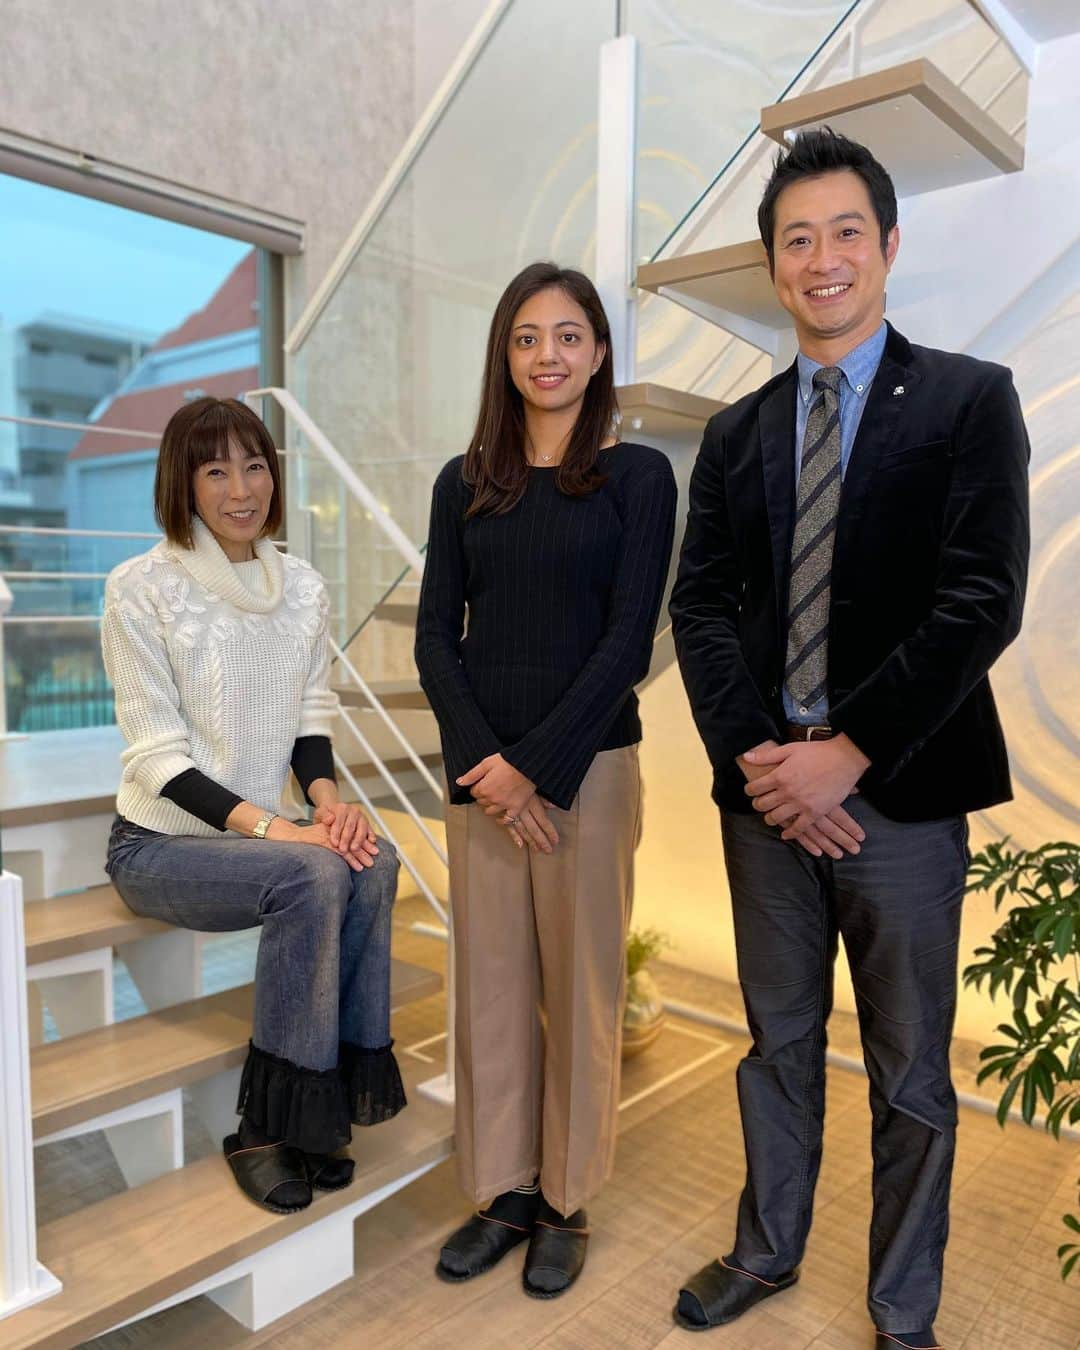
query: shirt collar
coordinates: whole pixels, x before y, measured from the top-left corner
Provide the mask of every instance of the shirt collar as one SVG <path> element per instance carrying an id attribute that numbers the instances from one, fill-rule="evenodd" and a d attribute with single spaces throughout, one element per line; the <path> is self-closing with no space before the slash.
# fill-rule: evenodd
<path id="1" fill-rule="evenodd" d="M 842 372 L 850 393 L 860 400 L 867 394 L 884 352 L 888 327 L 883 321 L 879 329 L 836 363 Z M 797 358 L 799 393 L 804 404 L 809 403 L 813 393 L 813 375 L 824 366 L 799 351 Z"/>

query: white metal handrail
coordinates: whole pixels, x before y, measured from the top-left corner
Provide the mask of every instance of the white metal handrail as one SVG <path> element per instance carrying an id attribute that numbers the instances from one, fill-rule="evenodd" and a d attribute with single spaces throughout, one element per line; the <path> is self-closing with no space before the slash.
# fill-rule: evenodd
<path id="1" fill-rule="evenodd" d="M 67 572 L 46 570 L 34 571 L 12 571 L 2 570 L 0 574 L 5 580 L 21 582 L 32 581 L 87 580 L 105 580 L 110 573 L 104 572 Z"/>
<path id="2" fill-rule="evenodd" d="M 33 416 L 20 416 L 8 414 L 0 414 L 0 423 L 93 433 L 101 435 L 133 438 L 144 442 L 149 441 L 156 445 L 160 443 L 163 433 L 120 428 L 100 423 L 78 422 Z M 277 454 L 282 457 L 290 452 L 275 446 Z"/>
<path id="3" fill-rule="evenodd" d="M 115 531 L 79 528 L 8 525 L 0 525 L 0 534 L 26 534 L 36 536 L 61 536 L 159 540 L 163 536 L 158 532 Z"/>
<path id="4" fill-rule="evenodd" d="M 375 824 L 383 837 L 392 844 L 406 869 L 411 875 L 427 901 L 444 925 L 449 926 L 449 915 L 412 861 L 400 846 L 397 840 L 367 793 L 339 754 L 336 751 L 334 757 L 336 766 L 368 816 Z"/>
<path id="5" fill-rule="evenodd" d="M 49 418 L 8 415 L 0 414 L 0 422 L 57 429 L 90 432 L 149 440 L 158 443 L 161 439 L 161 433 L 118 428 L 100 424 L 63 421 Z"/>
<path id="6" fill-rule="evenodd" d="M 349 728 L 376 770 L 423 835 L 444 866 L 448 866 L 448 860 L 445 852 L 431 833 L 411 803 L 393 774 L 362 731 L 350 712 L 343 705 L 337 713 Z"/>
<path id="7" fill-rule="evenodd" d="M 440 786 L 416 751 L 387 712 L 380 700 L 357 670 L 344 651 L 335 641 L 331 640 L 330 647 L 358 689 L 363 695 L 371 707 L 395 737 L 416 769 L 439 800 L 443 800 L 443 793 Z"/>
<path id="8" fill-rule="evenodd" d="M 278 403 L 338 475 L 343 484 L 371 515 L 374 522 L 393 544 L 407 563 L 419 571 L 423 571 L 423 559 L 418 549 L 358 475 L 353 467 L 337 449 L 290 392 L 284 388 L 270 386 L 246 392 L 242 398 L 252 407 L 255 400 L 269 398 Z"/>

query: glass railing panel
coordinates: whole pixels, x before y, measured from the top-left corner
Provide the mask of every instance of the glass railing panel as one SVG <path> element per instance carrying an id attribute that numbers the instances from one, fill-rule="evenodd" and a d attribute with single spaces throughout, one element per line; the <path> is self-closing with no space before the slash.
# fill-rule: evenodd
<path id="1" fill-rule="evenodd" d="M 637 36 L 642 48 L 639 87 L 637 189 L 637 252 L 646 259 L 657 255 L 691 208 L 698 203 L 758 126 L 761 107 L 778 100 L 835 29 L 854 9 L 858 0 L 813 0 L 799 7 L 796 20 L 791 3 L 755 0 L 624 0 L 622 30 Z"/>
<path id="2" fill-rule="evenodd" d="M 860 40 L 859 69 L 863 75 L 923 56 L 929 59 L 1010 134 L 1022 139 L 1027 96 L 1028 77 L 1011 51 L 969 0 L 914 0 L 902 6 L 880 5 L 869 13 Z"/>
<path id="3" fill-rule="evenodd" d="M 576 0 L 556 0 L 540 8 L 520 1 L 511 5 L 291 363 L 289 386 L 320 428 L 369 484 L 417 546 L 426 539 L 432 482 L 443 462 L 464 451 L 475 418 L 487 330 L 497 298 L 515 272 L 540 257 L 591 270 L 594 259 L 597 86 L 600 43 L 615 35 L 615 5 L 582 5 Z M 329 550 L 340 548 L 349 634 L 361 623 L 403 561 L 358 505 L 335 497 L 336 489 L 313 472 L 295 501 L 320 506 L 317 527 L 320 569 L 330 566 Z M 395 678 L 412 641 L 410 628 L 388 634 L 371 678 Z"/>
<path id="4" fill-rule="evenodd" d="M 683 230 L 757 138 L 759 109 L 799 90 L 810 71 L 825 85 L 926 57 L 1011 134 L 1021 135 L 1027 80 L 1010 50 L 968 0 L 909 0 L 902 6 L 858 0 L 810 5 L 794 24 L 786 0 L 729 0 L 723 5 L 710 5 L 704 0 L 670 0 L 662 7 L 643 0 L 626 0 L 627 27 L 636 22 L 643 31 L 643 90 L 639 114 L 639 253 L 644 259 L 668 254 Z M 754 76 L 757 101 L 752 109 L 744 102 L 749 76 L 711 92 L 707 79 L 693 80 L 692 71 L 723 38 L 723 21 L 748 10 L 757 16 L 749 30 L 762 42 L 766 23 L 787 25 L 787 36 L 776 30 L 774 46 L 758 49 L 768 53 L 769 80 Z M 713 247 L 754 237 L 756 207 L 770 146 L 766 141 L 760 173 L 747 174 L 727 190 L 723 207 L 692 240 L 694 249 Z M 650 249 L 663 192 L 655 186 L 664 164 L 674 159 L 693 165 L 695 175 L 708 165 L 700 191 L 687 193 L 678 209 L 669 212 L 670 230 Z M 663 11 L 670 29 L 672 12 L 701 17 L 702 54 L 664 38 L 658 15 Z M 694 96 L 667 97 L 666 86 L 678 90 L 680 69 Z M 835 40 L 854 30 L 857 35 L 854 63 L 848 43 Z M 726 105 L 733 111 L 726 137 L 719 134 Z M 825 50 L 834 53 L 828 67 L 821 66 Z M 801 58 L 797 48 L 807 40 Z"/>
<path id="5" fill-rule="evenodd" d="M 776 68 L 785 82 L 762 98 L 758 108 L 803 88 L 808 77 L 825 86 L 926 56 L 1013 135 L 1022 121 L 1028 83 L 1011 52 L 967 0 L 909 0 L 904 6 L 862 0 L 856 5 L 812 7 L 820 20 L 835 19 L 826 33 L 809 25 L 815 45 L 798 69 Z M 657 296 L 639 296 L 638 376 L 730 402 L 759 385 L 772 372 L 771 358 L 712 324 Z M 691 196 L 657 253 L 705 250 L 756 238 L 756 206 L 775 146 L 757 133 L 758 111 L 742 134 L 748 111 L 744 108 L 730 146 L 719 147 L 715 174 L 699 197 Z M 674 138 L 680 115 L 706 135 L 696 120 L 700 97 L 720 97 L 705 90 L 698 99 L 666 100 L 657 95 L 658 63 L 668 62 L 670 86 L 677 88 L 671 65 L 708 58 L 659 41 L 661 14 L 694 12 L 715 24 L 702 30 L 713 43 L 720 40 L 722 16 L 750 7 L 747 0 L 725 6 L 694 5 L 691 0 L 675 0 L 663 7 L 628 0 L 628 17 L 642 28 L 643 97 L 638 222 L 648 238 L 648 220 L 659 218 L 656 164 L 665 162 L 664 154 L 650 154 L 662 113 Z M 775 20 L 788 6 L 763 2 L 752 7 Z M 846 38 L 853 30 L 858 34 L 854 60 Z"/>

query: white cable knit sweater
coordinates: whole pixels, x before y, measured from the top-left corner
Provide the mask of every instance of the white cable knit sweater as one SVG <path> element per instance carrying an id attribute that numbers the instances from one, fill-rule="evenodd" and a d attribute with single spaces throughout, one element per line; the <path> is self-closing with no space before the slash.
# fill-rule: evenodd
<path id="1" fill-rule="evenodd" d="M 129 821 L 160 833 L 221 837 L 218 831 L 158 794 L 178 774 L 193 767 L 265 810 L 278 809 L 297 736 L 329 735 L 338 700 L 328 687 L 327 594 L 322 578 L 305 561 L 277 551 L 269 540 L 258 541 L 255 561 L 232 565 L 203 522 L 195 517 L 193 550 L 165 542 L 115 568 L 107 578 L 102 629 L 103 662 L 115 688 L 117 721 L 127 742 L 116 809 Z"/>

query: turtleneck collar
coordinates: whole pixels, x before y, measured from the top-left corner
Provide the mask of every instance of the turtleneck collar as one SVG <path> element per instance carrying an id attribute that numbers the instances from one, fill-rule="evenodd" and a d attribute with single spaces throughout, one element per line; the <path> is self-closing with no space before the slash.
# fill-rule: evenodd
<path id="1" fill-rule="evenodd" d="M 254 546 L 256 559 L 262 566 L 265 585 L 258 591 L 252 590 L 241 577 L 201 518 L 192 516 L 193 548 L 188 549 L 172 544 L 170 549 L 177 561 L 209 592 L 248 612 L 268 613 L 281 603 L 284 587 L 284 567 L 281 556 L 271 540 L 267 538 L 259 539 Z"/>

